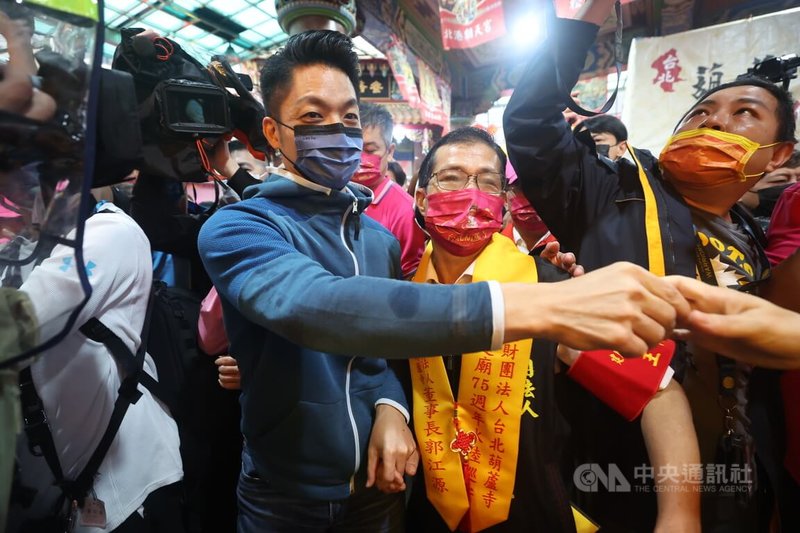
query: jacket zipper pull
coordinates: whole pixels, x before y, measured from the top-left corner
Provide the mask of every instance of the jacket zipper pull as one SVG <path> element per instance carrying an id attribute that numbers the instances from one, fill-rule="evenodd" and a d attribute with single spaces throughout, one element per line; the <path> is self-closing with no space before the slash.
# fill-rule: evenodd
<path id="1" fill-rule="evenodd" d="M 358 240 L 360 232 L 360 216 L 358 212 L 358 206 L 357 199 L 354 198 L 353 202 L 352 213 L 355 217 L 355 225 L 354 240 Z"/>

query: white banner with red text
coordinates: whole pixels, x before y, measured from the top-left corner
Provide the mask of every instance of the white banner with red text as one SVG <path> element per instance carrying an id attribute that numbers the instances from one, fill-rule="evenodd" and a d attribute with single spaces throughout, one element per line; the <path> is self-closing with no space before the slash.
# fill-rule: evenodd
<path id="1" fill-rule="evenodd" d="M 684 113 L 692 107 L 700 96 L 708 90 L 735 79 L 766 57 L 800 53 L 800 42 L 797 38 L 797 29 L 800 25 L 800 8 L 663 37 L 635 39 L 632 44 L 628 64 L 628 75 L 622 119 L 628 129 L 630 143 L 639 148 L 646 148 L 658 155 Z M 794 82 L 789 86 L 796 98 L 800 91 L 800 84 Z"/>

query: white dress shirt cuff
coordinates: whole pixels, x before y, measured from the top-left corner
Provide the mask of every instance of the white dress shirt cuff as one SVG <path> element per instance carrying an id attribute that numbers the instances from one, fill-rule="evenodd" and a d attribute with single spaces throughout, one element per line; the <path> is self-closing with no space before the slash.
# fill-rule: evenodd
<path id="1" fill-rule="evenodd" d="M 393 407 L 403 414 L 405 418 L 407 425 L 410 421 L 410 415 L 407 409 L 397 402 L 393 400 L 385 398 L 380 398 L 375 403 L 375 407 L 382 404 L 388 405 Z"/>

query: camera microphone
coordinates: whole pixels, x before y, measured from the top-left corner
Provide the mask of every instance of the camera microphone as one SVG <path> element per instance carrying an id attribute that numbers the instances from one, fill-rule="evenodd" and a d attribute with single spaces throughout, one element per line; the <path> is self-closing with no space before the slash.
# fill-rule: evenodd
<path id="1" fill-rule="evenodd" d="M 750 77 L 758 77 L 776 83 L 783 82 L 783 89 L 787 89 L 791 80 L 797 77 L 797 70 L 800 65 L 800 57 L 796 54 L 787 54 L 777 57 L 769 57 L 759 62 L 737 78 Z"/>

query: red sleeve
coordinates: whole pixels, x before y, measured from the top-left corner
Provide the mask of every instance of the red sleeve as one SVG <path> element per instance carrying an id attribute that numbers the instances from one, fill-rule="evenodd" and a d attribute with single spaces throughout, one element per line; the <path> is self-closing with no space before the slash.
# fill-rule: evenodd
<path id="1" fill-rule="evenodd" d="M 777 203 L 772 215 L 767 235 L 768 244 L 766 252 L 771 264 L 774 265 L 784 260 L 800 247 L 800 182 L 786 189 L 782 194 Z"/>
<path id="2" fill-rule="evenodd" d="M 413 199 L 400 187 L 394 183 L 390 183 L 390 189 L 381 202 L 387 204 L 383 206 L 386 214 L 388 224 L 387 228 L 394 234 L 400 245 L 401 253 L 400 257 L 402 276 L 407 277 L 415 272 L 419 263 L 425 247 L 426 237 L 414 219 L 414 206 Z"/>
<path id="3" fill-rule="evenodd" d="M 675 343 L 671 339 L 660 343 L 641 357 L 625 358 L 615 351 L 603 350 L 583 352 L 569 369 L 568 375 L 610 407 L 628 420 L 635 420 L 656 393 L 669 365 L 675 350 Z"/>
<path id="4" fill-rule="evenodd" d="M 425 245 L 425 235 L 414 220 L 412 211 L 412 215 L 402 222 L 400 230 L 403 234 L 403 238 L 398 238 L 401 246 L 401 268 L 403 276 L 406 277 L 414 273 L 418 267 Z"/>

